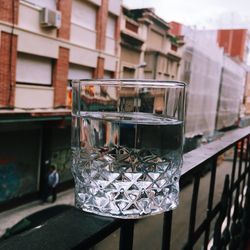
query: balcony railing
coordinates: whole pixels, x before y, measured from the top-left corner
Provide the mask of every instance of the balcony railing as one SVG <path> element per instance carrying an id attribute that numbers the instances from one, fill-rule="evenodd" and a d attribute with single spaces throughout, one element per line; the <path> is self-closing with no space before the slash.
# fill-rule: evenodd
<path id="1" fill-rule="evenodd" d="M 196 249 L 196 247 L 207 249 L 226 249 L 226 246 L 233 250 L 238 249 L 244 249 L 246 241 L 250 234 L 250 160 L 249 146 L 250 140 L 250 127 L 246 127 L 227 132 L 217 140 L 202 146 L 184 155 L 184 163 L 180 185 L 183 192 L 188 187 L 192 186 L 191 198 L 188 207 L 184 207 L 184 211 L 190 211 L 188 221 L 190 222 L 181 225 L 188 228 L 186 238 L 180 234 L 181 229 L 176 229 L 175 223 L 175 211 L 165 212 L 163 219 L 163 226 L 161 244 L 161 248 L 165 250 L 170 249 Z M 119 243 L 119 250 L 128 250 L 133 249 L 134 231 L 134 225 L 141 222 L 136 220 L 125 220 L 102 217 L 85 213 L 73 208 L 52 219 L 41 227 L 9 239 L 0 244 L 0 250 L 17 249 L 89 249 L 110 235 L 119 228 L 120 230 Z M 181 248 L 176 246 L 171 233 L 178 234 L 178 239 L 184 243 Z M 226 159 L 227 164 L 226 171 L 221 171 L 220 163 Z M 200 206 L 205 204 L 206 209 L 202 214 L 201 219 L 198 211 Z M 220 198 L 217 199 L 219 191 L 217 181 L 223 182 Z M 201 188 L 201 183 L 204 179 L 205 175 L 208 184 Z M 206 197 L 206 202 L 198 203 L 201 195 Z M 223 177 L 220 173 L 228 172 Z M 182 197 L 180 200 L 180 207 L 182 204 Z M 206 196 L 205 191 L 209 194 Z"/>

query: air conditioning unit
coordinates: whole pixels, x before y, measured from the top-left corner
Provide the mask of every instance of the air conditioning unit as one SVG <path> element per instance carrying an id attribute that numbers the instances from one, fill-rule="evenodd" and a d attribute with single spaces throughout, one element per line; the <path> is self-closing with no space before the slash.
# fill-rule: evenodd
<path id="1" fill-rule="evenodd" d="M 41 27 L 56 28 L 60 28 L 61 26 L 61 12 L 59 11 L 51 10 L 47 8 L 43 8 L 40 12 L 40 25 Z"/>

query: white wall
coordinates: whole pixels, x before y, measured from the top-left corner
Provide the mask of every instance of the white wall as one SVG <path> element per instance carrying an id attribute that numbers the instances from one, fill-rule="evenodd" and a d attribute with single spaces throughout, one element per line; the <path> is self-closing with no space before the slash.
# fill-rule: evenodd
<path id="1" fill-rule="evenodd" d="M 97 58 L 98 54 L 97 51 L 90 50 L 86 48 L 81 48 L 74 46 L 70 46 L 70 60 L 69 58 L 70 63 L 76 63 L 74 64 L 84 65 L 95 68 L 97 64 Z"/>
<path id="2" fill-rule="evenodd" d="M 53 58 L 57 58 L 58 56 L 58 43 L 56 40 L 45 37 L 35 34 L 21 30 L 16 30 L 16 34 L 18 35 L 18 43 L 17 47 L 19 52 L 23 52 L 37 55 L 50 57 Z"/>
<path id="3" fill-rule="evenodd" d="M 70 40 L 73 43 L 83 46 L 87 48 L 95 49 L 96 47 L 96 32 L 93 31 L 85 28 L 86 27 L 79 26 L 78 24 L 74 24 L 72 23 L 71 25 Z"/>
<path id="4" fill-rule="evenodd" d="M 56 10 L 56 0 L 25 0 L 25 2 L 30 3 L 32 5 L 38 6 L 41 7 L 46 7 L 53 10 Z"/>

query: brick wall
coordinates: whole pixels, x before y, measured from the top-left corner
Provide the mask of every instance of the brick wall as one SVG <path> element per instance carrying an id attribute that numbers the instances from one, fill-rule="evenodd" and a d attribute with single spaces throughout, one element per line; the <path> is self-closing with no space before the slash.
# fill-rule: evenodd
<path id="1" fill-rule="evenodd" d="M 66 106 L 67 86 L 68 75 L 69 59 L 69 49 L 61 47 L 59 47 L 59 54 L 58 58 L 55 63 L 53 71 L 53 76 L 54 96 L 54 107 L 64 107 Z"/>
<path id="2" fill-rule="evenodd" d="M 72 4 L 72 0 L 59 0 L 58 3 L 57 9 L 60 11 L 61 11 L 62 16 L 62 20 L 60 29 L 58 31 L 58 38 L 60 38 L 68 40 L 70 39 L 70 32 L 71 16 Z"/>
<path id="3" fill-rule="evenodd" d="M 97 12 L 96 29 L 97 33 L 96 40 L 96 49 L 104 51 L 105 49 L 105 41 L 107 21 L 108 13 L 108 0 L 102 0 L 102 3 Z"/>
<path id="4" fill-rule="evenodd" d="M 14 106 L 15 85 L 16 71 L 17 46 L 17 36 L 6 32 L 1 32 L 0 37 L 0 108 L 13 108 Z M 19 0 L 0 0 L 0 20 L 6 22 L 10 23 L 17 24 L 18 20 L 18 16 Z"/>
<path id="5" fill-rule="evenodd" d="M 98 57 L 97 60 L 97 66 L 94 73 L 94 78 L 99 79 L 103 78 L 104 74 L 104 69 L 105 59 L 101 57 Z"/>
<path id="6" fill-rule="evenodd" d="M 17 36 L 9 33 L 3 32 L 1 32 L 0 37 L 1 38 L 0 43 L 0 107 L 3 108 L 13 108 L 14 104 L 15 87 L 16 71 L 17 46 Z"/>
<path id="7" fill-rule="evenodd" d="M 0 20 L 11 23 L 17 24 L 18 20 L 18 16 L 19 0 L 0 0 Z"/>
<path id="8" fill-rule="evenodd" d="M 170 25 L 170 31 L 173 35 L 177 36 L 181 36 L 182 34 L 182 25 L 183 24 L 179 23 L 173 21 L 169 23 Z"/>
<path id="9" fill-rule="evenodd" d="M 247 30 L 245 29 L 229 29 L 227 30 L 218 30 L 217 37 L 217 39 L 219 46 L 224 48 L 225 53 L 227 53 L 230 55 L 228 56 L 237 57 L 242 61 L 244 60 L 245 53 L 245 49 L 247 37 Z"/>
<path id="10" fill-rule="evenodd" d="M 232 43 L 231 54 L 233 57 L 237 57 L 242 61 L 244 60 L 245 52 L 246 43 L 247 37 L 247 30 L 243 29 L 238 29 L 240 30 L 234 30 L 233 32 Z"/>

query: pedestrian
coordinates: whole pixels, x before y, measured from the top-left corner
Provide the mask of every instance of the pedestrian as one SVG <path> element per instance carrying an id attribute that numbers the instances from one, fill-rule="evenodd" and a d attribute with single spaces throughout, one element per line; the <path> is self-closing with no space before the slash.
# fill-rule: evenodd
<path id="1" fill-rule="evenodd" d="M 46 202 L 48 197 L 51 195 L 52 195 L 52 203 L 54 203 L 56 201 L 57 197 L 57 186 L 59 182 L 59 175 L 57 171 L 55 166 L 51 165 L 49 169 L 49 172 L 47 178 L 47 193 L 45 197 L 44 202 Z"/>

